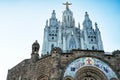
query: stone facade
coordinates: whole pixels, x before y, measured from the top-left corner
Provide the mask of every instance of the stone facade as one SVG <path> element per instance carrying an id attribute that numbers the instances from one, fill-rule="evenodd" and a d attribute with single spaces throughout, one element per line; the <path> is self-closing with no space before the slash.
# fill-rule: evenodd
<path id="1" fill-rule="evenodd" d="M 51 55 L 46 55 L 41 57 L 41 58 L 36 60 L 36 58 L 34 59 L 33 60 L 31 55 L 31 59 L 27 59 L 23 61 L 8 71 L 8 73 L 7 80 L 85 80 L 85 79 L 73 79 L 76 78 L 69 75 L 70 74 L 65 75 L 67 69 L 71 63 L 80 58 L 94 58 L 104 62 L 106 64 L 111 68 L 114 74 L 111 74 L 114 76 L 108 76 L 111 78 L 109 79 L 106 76 L 107 75 L 103 73 L 102 70 L 97 69 L 97 67 L 95 68 L 93 64 L 93 66 L 89 65 L 86 65 L 86 67 L 84 67 L 83 71 L 80 75 L 80 71 L 79 74 L 75 74 L 81 76 L 83 72 L 90 70 L 90 67 L 96 70 L 92 70 L 95 71 L 100 70 L 96 73 L 95 74 L 99 76 L 100 76 L 100 79 L 95 79 L 94 77 L 96 76 L 89 76 L 94 80 L 120 80 L 120 61 L 119 63 L 120 57 L 120 50 L 119 53 L 111 54 L 112 55 L 105 54 L 105 52 L 104 51 L 92 50 L 73 50 L 69 53 L 62 53 L 62 50 L 59 48 L 53 48 L 51 52 Z M 100 75 L 98 72 L 102 73 L 101 74 L 101 76 Z M 109 69 L 108 67 L 108 70 L 110 73 Z M 90 80 L 91 79 L 87 79 L 86 80 Z M 81 67 L 79 70 L 82 69 Z M 105 75 L 105 78 L 104 77 L 103 75 Z M 83 76 L 85 77 L 84 74 Z M 111 79 L 114 78 L 116 79 Z M 35 53 L 34 55 L 36 55 Z M 106 70 L 105 68 L 104 70 Z M 104 78 L 101 78 L 102 77 Z"/>
<path id="2" fill-rule="evenodd" d="M 36 40 L 33 44 L 32 47 L 31 59 L 26 59 L 21 62 L 17 65 L 9 70 L 8 71 L 7 80 L 120 80 L 120 50 L 112 52 L 114 53 L 108 54 L 105 51 L 104 53 L 100 32 L 95 22 L 95 26 L 96 28 L 95 31 L 92 27 L 92 23 L 86 11 L 85 18 L 85 19 L 83 23 L 83 30 L 80 30 L 80 24 L 78 28 L 75 27 L 75 22 L 73 16 L 72 18 L 73 14 L 67 6 L 72 4 L 68 3 L 69 2 L 65 3 L 66 7 L 66 9 L 63 13 L 63 21 L 61 26 L 59 21 L 58 22 L 55 16 L 55 11 L 53 11 L 52 16 L 50 19 L 50 24 L 48 27 L 48 21 L 46 21 L 46 26 L 44 30 L 43 53 L 44 52 L 46 52 L 41 54 L 41 56 L 39 56 L 39 44 Z M 67 21 L 67 20 L 69 16 L 70 20 Z M 52 31 L 57 33 L 53 34 Z M 49 36 L 49 37 L 46 36 L 50 35 Z M 66 47 L 69 46 L 71 47 Z"/>

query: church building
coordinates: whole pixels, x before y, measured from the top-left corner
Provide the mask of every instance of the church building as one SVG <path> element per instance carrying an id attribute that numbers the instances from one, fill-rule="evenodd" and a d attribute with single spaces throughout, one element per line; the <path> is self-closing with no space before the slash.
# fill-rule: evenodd
<path id="1" fill-rule="evenodd" d="M 101 35 L 99 29 L 97 25 L 97 23 L 95 23 L 95 29 L 93 29 L 92 22 L 89 17 L 88 13 L 86 11 L 85 14 L 85 18 L 83 22 L 83 27 L 82 31 L 80 28 L 80 24 L 79 22 L 77 28 L 75 25 L 75 20 L 73 16 L 73 12 L 69 9 L 68 5 L 72 5 L 68 3 L 65 3 L 67 4 L 63 4 L 66 5 L 66 9 L 63 12 L 62 16 L 62 20 L 61 22 L 57 20 L 55 10 L 53 10 L 52 14 L 50 19 L 46 21 L 46 25 L 44 29 L 44 35 L 42 51 L 42 55 L 49 54 L 50 54 L 51 49 L 55 47 L 57 47 L 61 48 L 63 52 L 69 52 L 73 49 L 77 49 L 92 50 L 103 50 L 103 46 L 101 38 Z M 49 21 L 49 25 L 48 23 Z"/>
<path id="2" fill-rule="evenodd" d="M 120 80 L 120 51 L 114 52 L 110 54 L 106 54 L 106 52 L 104 52 L 102 40 L 100 31 L 97 23 L 93 23 L 91 20 L 88 13 L 86 11 L 85 14 L 83 24 L 82 23 L 83 28 L 81 30 L 80 24 L 79 22 L 77 27 L 75 24 L 75 19 L 72 10 L 68 7 L 73 4 L 67 2 L 62 4 L 66 7 L 62 14 L 62 21 L 59 21 L 56 17 L 56 13 L 54 9 L 49 20 L 46 20 L 46 24 L 44 29 L 44 33 L 41 56 L 39 56 L 39 50 L 40 46 L 37 40 L 32 44 L 31 58 L 30 59 L 26 59 L 21 62 L 12 68 L 8 70 L 7 80 Z M 93 25 L 94 24 L 95 29 L 94 30 Z"/>

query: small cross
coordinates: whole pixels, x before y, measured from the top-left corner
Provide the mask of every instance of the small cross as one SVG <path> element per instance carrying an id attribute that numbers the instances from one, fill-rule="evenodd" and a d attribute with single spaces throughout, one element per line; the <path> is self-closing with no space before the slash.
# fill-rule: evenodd
<path id="1" fill-rule="evenodd" d="M 66 9 L 69 9 L 69 5 L 72 5 L 72 3 L 71 3 L 65 2 L 67 3 L 63 3 L 63 5 L 66 5 Z"/>

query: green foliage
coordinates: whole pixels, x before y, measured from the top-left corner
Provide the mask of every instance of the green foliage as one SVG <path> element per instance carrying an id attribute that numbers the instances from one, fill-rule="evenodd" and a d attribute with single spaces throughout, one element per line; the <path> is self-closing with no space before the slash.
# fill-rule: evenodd
<path id="1" fill-rule="evenodd" d="M 112 52 L 113 55 L 118 54 L 120 54 L 120 50 L 116 50 Z"/>

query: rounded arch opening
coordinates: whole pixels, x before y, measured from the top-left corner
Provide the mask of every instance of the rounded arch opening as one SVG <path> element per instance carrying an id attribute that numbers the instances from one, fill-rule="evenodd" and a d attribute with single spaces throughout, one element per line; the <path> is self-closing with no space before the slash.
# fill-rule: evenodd
<path id="1" fill-rule="evenodd" d="M 111 66 L 106 63 L 106 61 L 100 59 L 95 57 L 89 57 L 91 56 L 85 57 L 86 56 L 82 57 L 84 56 L 77 58 L 73 60 L 71 60 L 73 61 L 66 65 L 68 66 L 65 68 L 63 78 L 67 76 L 71 76 L 72 78 L 76 80 L 75 78 L 76 74 L 77 71 L 82 68 L 88 66 L 97 68 L 96 71 L 97 69 L 101 71 L 99 71 L 98 72 L 102 71 L 100 72 L 102 72 L 101 75 L 102 73 L 108 78 L 103 80 L 109 80 L 114 77 L 117 79 L 118 79 L 117 75 L 115 73 L 112 69 Z M 95 79 L 96 80 L 94 76 L 93 78 L 90 78 L 94 80 Z M 94 73 L 90 74 L 93 75 L 93 74 Z M 98 76 L 99 77 L 97 74 L 96 77 Z M 95 72 L 95 70 L 93 71 Z"/>
<path id="2" fill-rule="evenodd" d="M 62 80 L 74 80 L 71 76 L 67 76 Z"/>
<path id="3" fill-rule="evenodd" d="M 76 72 L 75 79 L 76 80 L 107 80 L 107 78 L 103 72 L 102 71 L 95 67 L 90 66 L 86 66 L 81 68 Z"/>

